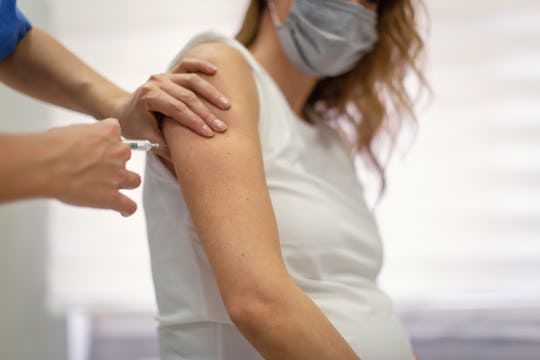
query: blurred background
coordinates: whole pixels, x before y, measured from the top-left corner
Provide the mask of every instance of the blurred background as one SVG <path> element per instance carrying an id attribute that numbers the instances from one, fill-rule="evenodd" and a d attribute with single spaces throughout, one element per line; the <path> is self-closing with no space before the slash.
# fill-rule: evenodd
<path id="1" fill-rule="evenodd" d="M 538 359 L 540 348 L 540 118 L 540 3 L 536 0 L 500 1 L 426 0 L 431 22 L 426 38 L 429 51 L 427 73 L 434 91 L 432 100 L 419 108 L 419 127 L 411 146 L 404 146 L 388 168 L 389 189 L 376 211 L 387 255 L 379 284 L 389 293 L 422 359 Z M 155 308 L 140 190 L 128 192 L 141 206 L 133 217 L 125 219 L 113 212 L 70 207 L 55 201 L 28 201 L 0 206 L 0 358 L 8 360 L 157 360 Z M 89 2 L 62 0 L 19 0 L 19 6 L 35 25 L 50 32 L 91 65 L 127 90 L 133 90 L 154 73 L 162 72 L 189 37 L 210 27 L 234 35 L 248 1 L 188 0 L 96 0 Z M 88 117 L 35 102 L 0 85 L 1 132 L 36 131 L 77 122 L 93 122 Z M 143 174 L 144 154 L 135 154 L 128 167 Z M 9 156 L 8 148 L 0 156 Z"/>

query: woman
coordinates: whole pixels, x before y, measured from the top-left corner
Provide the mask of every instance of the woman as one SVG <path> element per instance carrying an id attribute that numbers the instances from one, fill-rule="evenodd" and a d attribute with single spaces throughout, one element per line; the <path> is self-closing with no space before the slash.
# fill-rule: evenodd
<path id="1" fill-rule="evenodd" d="M 412 0 L 383 1 L 379 4 L 365 1 L 326 0 L 253 0 L 237 41 L 210 31 L 195 37 L 177 57 L 188 56 L 214 62 L 221 72 L 209 80 L 235 103 L 227 113 L 216 111 L 229 125 L 229 131 L 207 142 L 166 119 L 161 125 L 172 156 L 172 163 L 151 155 L 147 164 L 144 199 L 156 292 L 160 315 L 159 337 L 162 359 L 344 359 L 413 359 L 411 346 L 384 293 L 375 286 L 382 258 L 380 241 L 374 219 L 365 204 L 347 145 L 325 119 L 347 118 L 356 128 L 356 149 L 383 171 L 371 148 L 374 138 L 387 126 L 388 108 L 400 114 L 411 110 L 403 82 L 408 69 L 416 70 L 416 57 L 422 45 L 415 29 Z"/>

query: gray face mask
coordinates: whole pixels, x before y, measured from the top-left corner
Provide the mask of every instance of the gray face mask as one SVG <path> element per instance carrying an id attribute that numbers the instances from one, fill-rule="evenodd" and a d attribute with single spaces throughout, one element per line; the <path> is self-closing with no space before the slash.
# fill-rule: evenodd
<path id="1" fill-rule="evenodd" d="M 362 5 L 351 3 L 344 0 L 294 0 L 288 18 L 283 23 L 279 20 L 275 6 L 274 0 L 267 0 L 273 21 L 276 26 L 281 45 L 288 58 L 296 69 L 305 74 L 319 77 L 336 76 L 351 70 L 362 57 L 370 50 L 377 41 L 376 14 Z"/>

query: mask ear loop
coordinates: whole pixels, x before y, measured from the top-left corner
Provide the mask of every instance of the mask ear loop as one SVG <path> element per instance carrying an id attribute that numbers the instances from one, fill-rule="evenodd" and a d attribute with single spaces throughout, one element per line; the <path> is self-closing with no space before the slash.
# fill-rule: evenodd
<path id="1" fill-rule="evenodd" d="M 281 22 L 278 15 L 276 6 L 274 0 L 269 0 L 265 1 L 267 2 L 270 14 L 275 25 L 277 26 L 281 24 Z"/>

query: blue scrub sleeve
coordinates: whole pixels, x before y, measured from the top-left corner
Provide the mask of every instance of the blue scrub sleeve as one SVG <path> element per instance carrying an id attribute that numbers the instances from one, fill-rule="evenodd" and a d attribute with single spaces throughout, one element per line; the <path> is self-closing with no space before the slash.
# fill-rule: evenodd
<path id="1" fill-rule="evenodd" d="M 12 54 L 15 50 L 19 41 L 25 36 L 27 32 L 31 29 L 31 25 L 27 19 L 19 10 L 16 5 L 16 0 L 0 0 L 0 60 L 1 60 Z"/>

